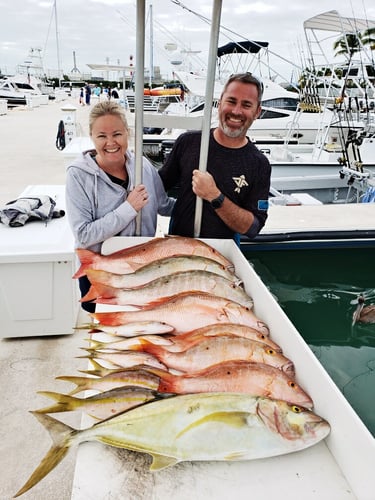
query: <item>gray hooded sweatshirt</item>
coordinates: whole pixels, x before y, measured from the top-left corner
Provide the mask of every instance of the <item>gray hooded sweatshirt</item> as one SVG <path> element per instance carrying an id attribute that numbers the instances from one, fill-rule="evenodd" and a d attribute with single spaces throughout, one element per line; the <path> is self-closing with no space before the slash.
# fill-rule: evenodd
<path id="1" fill-rule="evenodd" d="M 135 186 L 135 156 L 131 151 L 126 151 L 126 166 L 129 178 L 127 189 L 111 181 L 107 175 L 98 165 L 92 156 L 93 151 L 85 151 L 67 168 L 66 189 L 66 209 L 72 231 L 74 235 L 76 248 L 86 248 L 96 252 L 100 252 L 102 242 L 113 236 L 135 236 L 137 211 L 126 200 L 128 194 Z M 168 217 L 171 213 L 176 199 L 167 196 L 160 178 L 156 169 L 147 159 L 143 158 L 142 184 L 146 186 L 149 197 L 149 201 L 142 210 L 141 219 L 141 236 L 155 236 L 158 214 Z"/>

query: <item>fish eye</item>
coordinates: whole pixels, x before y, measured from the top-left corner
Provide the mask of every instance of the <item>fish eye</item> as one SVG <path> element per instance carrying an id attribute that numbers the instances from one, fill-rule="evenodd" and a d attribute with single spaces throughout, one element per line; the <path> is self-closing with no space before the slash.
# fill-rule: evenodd
<path id="1" fill-rule="evenodd" d="M 267 354 L 272 355 L 276 354 L 274 353 L 276 352 L 272 349 L 270 348 L 266 350 Z"/>
<path id="2" fill-rule="evenodd" d="M 288 384 L 291 388 L 296 388 L 297 386 L 297 384 L 293 381 L 289 381 Z"/>
<path id="3" fill-rule="evenodd" d="M 296 413 L 301 413 L 303 411 L 301 407 L 296 405 L 294 405 L 291 407 L 293 412 Z"/>

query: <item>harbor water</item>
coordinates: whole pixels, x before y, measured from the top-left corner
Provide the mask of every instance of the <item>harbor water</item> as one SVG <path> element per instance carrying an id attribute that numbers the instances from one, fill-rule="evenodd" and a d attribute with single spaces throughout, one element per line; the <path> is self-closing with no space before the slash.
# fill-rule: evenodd
<path id="1" fill-rule="evenodd" d="M 341 248 L 325 249 L 301 249 L 295 250 L 245 251 L 245 256 L 276 298 L 282 308 L 331 377 L 373 435 L 375 436 L 375 323 L 371 324 L 357 323 L 352 326 L 352 316 L 356 307 L 358 294 L 363 294 L 366 300 L 366 304 L 375 303 L 375 272 L 372 263 L 375 248 Z"/>

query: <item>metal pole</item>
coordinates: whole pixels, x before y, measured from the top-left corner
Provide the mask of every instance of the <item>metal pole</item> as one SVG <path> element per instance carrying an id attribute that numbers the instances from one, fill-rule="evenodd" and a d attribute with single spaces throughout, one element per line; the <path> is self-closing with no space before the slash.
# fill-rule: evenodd
<path id="1" fill-rule="evenodd" d="M 145 24 L 145 0 L 137 0 L 136 44 L 136 60 L 135 83 L 135 185 L 140 184 L 142 181 L 143 145 L 143 110 L 144 88 L 144 64 Z M 141 232 L 141 210 L 136 217 L 136 236 L 140 236 Z"/>
<path id="2" fill-rule="evenodd" d="M 222 0 L 214 0 L 213 12 L 211 25 L 210 42 L 207 76 L 206 85 L 204 115 L 200 153 L 199 170 L 205 173 L 207 166 L 207 162 L 212 109 L 213 95 L 214 91 L 215 75 L 217 52 L 220 24 L 221 10 Z M 203 200 L 199 196 L 196 199 L 194 228 L 194 237 L 199 237 L 201 226 Z"/>

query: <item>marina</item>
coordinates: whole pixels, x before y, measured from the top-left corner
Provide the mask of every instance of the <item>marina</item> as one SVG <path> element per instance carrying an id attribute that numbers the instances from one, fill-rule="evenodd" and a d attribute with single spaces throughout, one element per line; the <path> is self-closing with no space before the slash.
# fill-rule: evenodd
<path id="1" fill-rule="evenodd" d="M 305 174 L 284 172 L 272 197 L 282 196 L 278 203 L 271 203 L 267 223 L 253 243 L 242 239 L 239 248 L 230 240 L 213 240 L 209 242 L 234 263 L 247 292 L 254 300 L 256 314 L 269 325 L 271 336 L 295 363 L 297 380 L 313 398 L 315 411 L 331 424 L 331 434 L 317 445 L 297 453 L 253 461 L 223 462 L 185 462 L 158 472 L 149 472 L 150 459 L 145 454 L 95 443 L 83 443 L 37 485 L 23 495 L 23 499 L 95 500 L 125 498 L 144 500 L 227 498 L 235 492 L 240 500 L 249 498 L 249 484 L 255 500 L 264 498 L 265 477 L 272 477 L 266 493 L 269 498 L 340 500 L 372 500 L 375 487 L 373 468 L 375 453 L 373 402 L 374 325 L 351 324 L 356 299 L 361 292 L 368 303 L 374 300 L 374 273 L 369 263 L 374 247 L 375 203 L 324 203 L 302 183 Z M 2 408 L 2 427 L 0 433 L 3 452 L 0 497 L 9 500 L 19 489 L 50 447 L 50 437 L 29 412 L 45 405 L 45 399 L 38 391 L 70 391 L 70 383 L 54 380 L 58 376 L 79 374 L 79 370 L 87 370 L 87 359 L 82 359 L 82 349 L 87 343 L 87 330 L 74 328 L 90 321 L 90 316 L 79 308 L 76 283 L 69 278 L 77 263 L 66 217 L 46 223 L 34 221 L 22 228 L 10 228 L 0 224 L 0 298 L 1 328 L 0 371 Z M 35 196 L 48 193 L 56 202 L 56 208 L 64 210 L 65 167 L 78 152 L 88 147 L 88 116 L 91 106 L 79 106 L 77 93 L 63 99 L 18 106 L 0 115 L 3 160 L 1 164 L 0 207 L 24 194 Z M 102 249 L 104 254 L 148 240 L 128 237 L 108 240 Z M 57 149 L 57 131 L 61 120 L 74 129 L 74 140 L 61 150 Z M 84 427 L 90 422 L 78 412 L 68 412 L 60 419 L 76 429 Z M 139 148 L 134 131 L 136 118 L 128 108 L 127 115 L 132 129 L 131 148 Z M 280 184 L 288 181 L 295 185 L 289 190 L 300 195 L 297 201 L 287 203 L 288 189 Z M 160 217 L 156 237 L 167 233 L 168 219 Z M 331 174 L 347 192 L 349 180 L 340 178 L 338 165 L 337 172 Z M 59 312 L 62 301 L 67 308 Z M 320 172 L 316 183 L 323 182 Z M 318 267 L 320 259 L 326 266 Z"/>
<path id="2" fill-rule="evenodd" d="M 9 382 L 1 388 L 3 399 L 9 401 L 9 410 L 3 417 L 5 433 L 1 436 L 8 460 L 2 467 L 8 479 L 1 487 L 1 496 L 8 499 L 20 486 L 20 477 L 25 478 L 28 469 L 37 464 L 43 453 L 49 446 L 49 437 L 28 412 L 44 404 L 42 396 L 37 395 L 37 391 L 47 389 L 56 390 L 55 376 L 74 373 L 87 367 L 87 361 L 77 358 L 86 336 L 83 330 L 77 330 L 72 334 L 23 338 L 3 338 L 1 353 L 1 377 Z M 53 186 L 64 184 L 64 170 L 67 160 L 55 146 L 55 132 L 62 114 L 61 103 L 50 102 L 47 106 L 29 109 L 15 110 L 0 118 L 1 133 L 10 140 L 4 143 L 9 168 L 5 168 L 2 173 L 4 180 L 2 198 L 5 202 L 18 196 L 29 185 L 38 183 L 53 195 Z M 92 460 L 101 445 L 92 443 L 82 446 L 78 451 L 79 461 L 74 451 L 63 463 L 37 486 L 22 497 L 33 499 L 39 496 L 46 498 L 86 498 L 89 477 L 81 472 L 88 462 L 94 475 L 98 476 L 99 472 Z M 310 488 L 315 491 L 321 487 L 321 498 L 325 498 L 324 491 L 329 492 L 327 498 L 350 498 L 367 499 L 367 487 L 370 481 L 370 473 L 365 493 L 349 494 L 350 486 L 343 484 L 336 492 L 337 482 L 331 483 L 332 475 L 321 477 L 321 458 L 316 458 L 321 451 L 321 446 L 304 452 L 307 462 L 303 475 L 310 478 L 319 477 Z M 241 478 L 241 473 L 248 478 L 248 465 L 254 472 L 254 479 L 261 472 L 260 465 L 242 463 L 234 465 L 218 465 L 217 471 L 222 469 L 221 474 L 228 478 L 220 487 L 223 492 L 232 485 L 234 478 L 241 480 L 242 488 L 246 488 L 246 480 Z M 333 206 L 334 211 L 341 210 L 340 221 L 343 229 L 359 227 L 359 223 L 370 229 L 373 218 L 371 211 L 366 214 L 366 210 L 349 223 L 349 215 L 352 205 Z M 29 140 L 27 148 L 29 161 L 25 165 L 21 164 L 11 145 L 11 137 L 15 130 Z M 272 224 L 279 228 L 281 219 L 287 226 L 285 212 L 294 207 L 274 206 L 270 211 L 268 230 L 272 232 Z M 207 492 L 207 486 L 201 485 L 199 478 L 208 478 L 210 465 L 196 465 L 194 478 L 197 498 L 201 492 Z M 122 461 L 129 461 L 129 452 L 113 453 L 109 450 L 100 448 L 100 465 L 104 456 L 110 465 L 114 459 L 117 468 Z M 155 494 L 168 499 L 166 487 L 172 477 L 169 471 L 159 476 L 161 483 L 155 487 Z M 362 429 L 364 441 L 372 448 L 373 444 L 363 424 L 353 416 L 357 426 L 352 435 L 356 442 L 356 446 L 360 446 L 357 425 Z M 300 480 L 291 483 L 297 495 L 309 498 L 310 487 Z M 25 440 L 25 435 L 18 430 L 18 422 L 22 422 L 22 428 L 38 436 L 38 447 L 33 446 L 33 440 Z M 77 108 L 77 116 L 83 130 L 87 122 L 88 108 Z M 326 373 L 319 368 L 320 375 L 334 392 L 340 403 L 345 405 Z M 301 477 L 304 466 L 299 458 L 300 471 L 296 473 L 292 457 L 283 462 L 286 467 L 291 466 L 295 477 Z M 66 417 L 73 427 L 80 427 L 80 416 L 72 414 Z M 180 465 L 177 474 L 180 484 L 185 482 L 186 465 Z M 296 207 L 306 212 L 301 225 L 311 224 L 305 220 L 312 209 L 321 207 L 305 207 Z M 33 448 L 24 453 L 28 456 L 27 461 L 21 461 L 15 450 Z M 78 311 L 77 324 L 87 322 L 86 312 Z M 107 476 L 102 476 L 101 485 L 114 480 L 109 467 Z M 320 215 L 316 220 L 320 227 L 329 222 Z M 278 308 L 277 315 L 281 314 L 282 321 L 291 328 L 289 321 Z M 44 134 L 43 148 L 38 147 L 37 139 Z M 143 457 L 139 456 L 135 463 L 144 468 Z M 309 463 L 310 459 L 319 467 L 314 473 Z M 160 220 L 160 231 L 165 230 L 167 221 Z M 307 358 L 316 366 L 310 351 L 306 350 Z M 357 209 L 372 208 L 372 204 L 361 204 Z M 278 470 L 282 470 L 279 460 L 273 462 Z M 2 231 L 18 231 L 17 227 L 12 229 L 1 227 Z M 186 483 L 186 492 L 191 492 L 191 482 Z M 363 484 L 364 468 L 360 468 L 360 477 Z M 134 477 L 135 484 L 140 488 L 140 482 Z M 99 496 L 94 498 L 103 498 L 104 493 L 99 491 Z M 148 498 L 144 491 L 139 498 Z M 259 285 L 262 294 L 267 292 Z M 62 382 L 57 390 L 63 390 Z M 193 469 L 189 466 L 189 477 Z M 184 498 L 183 489 L 180 498 Z M 20 386 L 20 376 L 23 381 Z"/>

